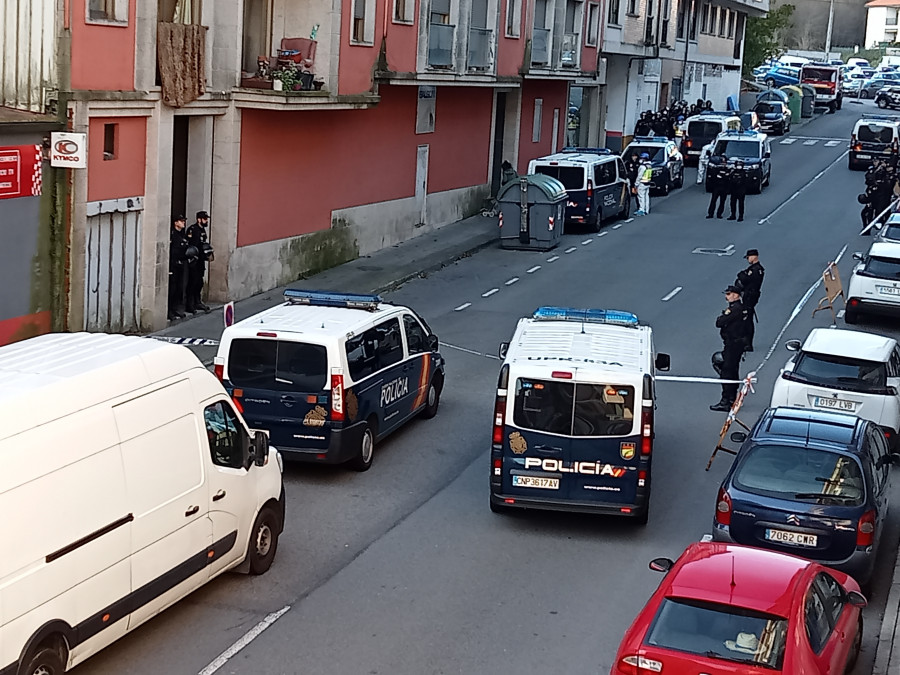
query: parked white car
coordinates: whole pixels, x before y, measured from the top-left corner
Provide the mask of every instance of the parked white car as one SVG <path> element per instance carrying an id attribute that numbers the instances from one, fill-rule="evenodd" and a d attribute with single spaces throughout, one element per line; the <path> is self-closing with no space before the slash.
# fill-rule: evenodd
<path id="1" fill-rule="evenodd" d="M 846 296 L 847 300 L 844 319 L 849 324 L 856 323 L 861 313 L 900 315 L 900 242 L 886 239 L 873 242 L 867 254 L 855 253 L 853 257 L 858 261 L 850 277 Z M 879 237 L 886 237 L 896 232 L 896 224 L 890 224 L 883 227 Z"/>

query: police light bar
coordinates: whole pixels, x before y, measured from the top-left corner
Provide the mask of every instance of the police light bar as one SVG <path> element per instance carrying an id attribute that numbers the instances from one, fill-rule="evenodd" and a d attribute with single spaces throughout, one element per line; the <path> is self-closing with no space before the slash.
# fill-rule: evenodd
<path id="1" fill-rule="evenodd" d="M 897 117 L 890 116 L 886 115 L 874 114 L 864 113 L 861 119 L 883 120 L 895 123 L 899 121 Z"/>
<path id="2" fill-rule="evenodd" d="M 600 309 L 583 309 L 543 306 L 535 310 L 532 318 L 536 320 L 559 321 L 568 321 L 584 323 L 599 323 L 635 327 L 639 324 L 638 316 L 627 311 Z"/>
<path id="3" fill-rule="evenodd" d="M 632 138 L 632 142 L 666 142 L 672 139 L 668 137 L 664 136 L 635 136 Z"/>
<path id="4" fill-rule="evenodd" d="M 583 153 L 606 154 L 613 154 L 611 150 L 606 148 L 592 147 L 564 147 L 561 152 L 564 153 Z"/>
<path id="5" fill-rule="evenodd" d="M 381 296 L 366 294 L 342 293 L 327 291 L 292 289 L 285 289 L 283 296 L 285 301 L 291 304 L 302 304 L 306 305 L 350 308 L 374 311 L 382 301 Z"/>

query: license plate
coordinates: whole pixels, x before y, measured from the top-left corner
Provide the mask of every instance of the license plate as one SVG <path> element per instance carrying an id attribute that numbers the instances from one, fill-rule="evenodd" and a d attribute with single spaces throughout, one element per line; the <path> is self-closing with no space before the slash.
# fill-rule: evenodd
<path id="1" fill-rule="evenodd" d="M 817 546 L 817 536 L 793 532 L 766 528 L 765 535 L 766 540 L 776 542 L 808 547 L 813 547 Z"/>
<path id="2" fill-rule="evenodd" d="M 857 157 L 859 159 L 870 159 L 871 157 L 871 155 L 867 154 L 857 154 L 856 158 Z"/>
<path id="3" fill-rule="evenodd" d="M 689 155 L 695 155 L 693 154 L 699 155 L 701 151 L 697 150 L 688 150 L 687 153 Z"/>
<path id="4" fill-rule="evenodd" d="M 877 289 L 880 294 L 892 296 L 900 296 L 900 287 L 877 286 Z"/>
<path id="5" fill-rule="evenodd" d="M 815 397 L 814 402 L 815 407 L 840 410 L 854 412 L 858 403 L 849 400 L 823 397 Z"/>
<path id="6" fill-rule="evenodd" d="M 516 475 L 512 475 L 512 485 L 515 487 L 520 487 L 537 488 L 559 490 L 559 478 L 550 478 Z"/>

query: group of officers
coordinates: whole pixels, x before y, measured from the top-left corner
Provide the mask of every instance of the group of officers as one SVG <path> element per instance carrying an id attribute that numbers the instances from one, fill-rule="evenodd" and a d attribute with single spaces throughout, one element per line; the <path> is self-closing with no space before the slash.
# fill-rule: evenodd
<path id="1" fill-rule="evenodd" d="M 726 203 L 726 199 L 730 197 L 730 213 L 728 220 L 743 221 L 745 200 L 750 179 L 746 170 L 743 160 L 738 159 L 731 163 L 727 164 L 725 171 L 714 180 L 709 181 L 711 185 L 712 191 L 706 217 L 708 219 L 715 217 L 722 219 Z"/>
<path id="2" fill-rule="evenodd" d="M 698 99 L 696 103 L 690 104 L 683 100 L 674 102 L 671 107 L 663 108 L 657 112 L 645 111 L 641 113 L 634 127 L 634 136 L 659 136 L 674 138 L 682 136 L 687 118 L 713 110 L 712 102 Z"/>
<path id="3" fill-rule="evenodd" d="M 185 215 L 179 215 L 174 218 L 170 234 L 168 304 L 168 321 L 184 318 L 187 313 L 195 313 L 199 311 L 209 312 L 210 308 L 201 299 L 207 262 L 213 261 L 214 252 L 209 240 L 209 214 L 205 211 L 197 211 L 195 222 L 187 227 Z"/>
<path id="4" fill-rule="evenodd" d="M 749 266 L 739 272 L 733 284 L 728 286 L 724 292 L 728 305 L 716 319 L 715 325 L 719 330 L 723 345 L 722 351 L 714 353 L 712 359 L 713 366 L 722 380 L 728 380 L 722 384 L 722 395 L 720 401 L 710 406 L 711 411 L 729 411 L 737 398 L 740 362 L 745 352 L 752 352 L 756 317 L 756 307 L 759 301 L 765 270 L 759 261 L 759 253 L 757 249 L 748 249 L 745 256 Z"/>
<path id="5" fill-rule="evenodd" d="M 896 155 L 889 158 L 881 159 L 875 159 L 868 169 L 865 175 L 866 191 L 858 195 L 858 202 L 863 205 L 861 213 L 862 226 L 864 230 L 880 215 L 887 210 L 895 196 L 900 178 L 898 171 Z M 871 230 L 866 230 L 864 234 L 870 234 Z"/>

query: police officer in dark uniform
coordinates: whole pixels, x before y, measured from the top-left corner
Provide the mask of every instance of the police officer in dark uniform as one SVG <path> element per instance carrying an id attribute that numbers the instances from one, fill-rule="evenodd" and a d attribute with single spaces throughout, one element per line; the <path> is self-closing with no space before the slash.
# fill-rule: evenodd
<path id="1" fill-rule="evenodd" d="M 711 182 L 712 192 L 706 218 L 713 218 L 714 212 L 717 218 L 722 218 L 724 212 L 726 200 L 730 189 L 730 182 L 728 178 L 728 174 L 719 176 L 714 179 L 710 174 L 710 167 L 707 168 L 707 181 Z M 718 201 L 718 207 L 715 206 Z M 712 157 L 710 163 L 712 164 Z"/>
<path id="2" fill-rule="evenodd" d="M 174 219 L 170 234 L 169 269 L 168 300 L 168 320 L 184 318 L 186 290 L 188 275 L 188 263 L 192 247 L 188 240 L 185 229 L 186 218 L 182 215 L 178 215 Z"/>
<path id="3" fill-rule="evenodd" d="M 740 222 L 744 220 L 744 207 L 747 188 L 748 177 L 742 160 L 737 160 L 734 166 L 727 175 L 728 188 L 730 196 L 730 215 L 728 220 L 735 220 L 737 211 L 737 221 Z"/>
<path id="4" fill-rule="evenodd" d="M 186 310 L 192 313 L 198 311 L 210 312 L 210 308 L 202 302 L 201 296 L 208 257 L 211 253 L 212 249 L 209 243 L 208 227 L 209 223 L 209 214 L 205 211 L 199 211 L 196 215 L 196 222 L 187 227 L 186 236 L 191 246 L 197 249 L 198 254 L 188 265 L 186 292 Z"/>
<path id="5" fill-rule="evenodd" d="M 746 340 L 747 311 L 741 302 L 739 289 L 733 285 L 726 288 L 725 293 L 728 306 L 716 320 L 716 326 L 720 331 L 720 335 L 723 341 L 722 360 L 720 378 L 727 380 L 739 380 L 739 363 L 744 351 Z M 719 402 L 709 407 L 711 411 L 729 411 L 737 396 L 738 387 L 737 383 L 722 384 L 722 396 Z"/>
<path id="6" fill-rule="evenodd" d="M 753 352 L 753 340 L 755 332 L 755 321 L 757 317 L 755 310 L 760 297 L 765 270 L 759 261 L 759 253 L 757 249 L 748 249 L 744 257 L 749 264 L 747 268 L 738 273 L 734 286 L 741 291 L 741 303 L 748 313 L 747 321 L 746 346 L 745 351 Z"/>

